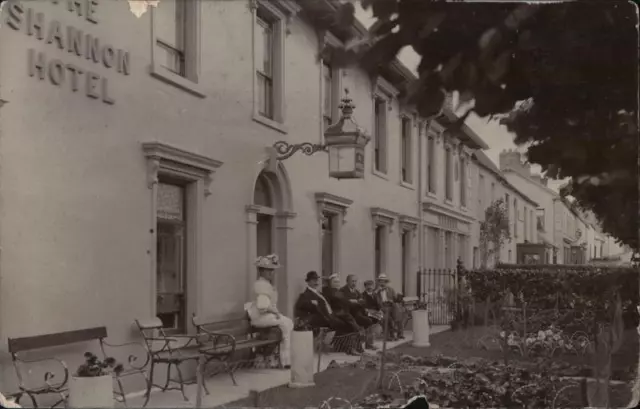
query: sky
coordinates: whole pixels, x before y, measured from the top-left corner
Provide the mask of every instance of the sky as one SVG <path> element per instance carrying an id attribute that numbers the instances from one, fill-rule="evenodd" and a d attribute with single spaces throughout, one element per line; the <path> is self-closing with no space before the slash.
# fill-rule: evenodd
<path id="1" fill-rule="evenodd" d="M 467 119 L 466 124 L 476 132 L 490 147 L 485 153 L 499 167 L 499 155 L 501 151 L 509 149 L 516 149 L 521 152 L 527 151 L 522 147 L 519 148 L 513 143 L 514 135 L 496 121 L 487 121 L 487 118 L 481 118 L 472 113 Z M 419 62 L 419 56 L 409 47 L 405 47 L 398 55 L 399 60 L 417 75 L 416 69 Z M 370 13 L 366 11 L 360 6 L 360 2 L 356 1 L 356 18 L 368 28 L 375 20 Z M 557 191 L 566 181 L 549 180 L 549 187 Z M 540 167 L 533 164 L 531 168 L 533 173 L 538 173 L 541 171 Z"/>

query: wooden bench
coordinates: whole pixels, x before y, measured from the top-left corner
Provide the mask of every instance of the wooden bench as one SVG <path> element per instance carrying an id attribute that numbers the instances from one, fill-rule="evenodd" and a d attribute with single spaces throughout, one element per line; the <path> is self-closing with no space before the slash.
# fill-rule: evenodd
<path id="1" fill-rule="evenodd" d="M 24 357 L 28 352 L 44 349 L 65 346 L 83 342 L 98 341 L 101 359 L 113 356 L 107 353 L 112 348 L 122 348 L 139 347 L 139 355 L 130 354 L 126 362 L 119 362 L 126 368 L 119 374 L 114 374 L 119 390 L 114 392 L 126 406 L 125 394 L 121 379 L 136 374 L 142 375 L 146 380 L 145 368 L 149 361 L 149 357 L 139 343 L 133 342 L 122 344 L 111 344 L 106 342 L 107 334 L 106 326 L 92 328 L 26 337 L 8 339 L 8 347 L 19 384 L 19 392 L 12 394 L 16 399 L 17 404 L 25 394 L 29 397 L 33 406 L 38 408 L 37 396 L 42 395 L 58 394 L 60 399 L 51 407 L 55 407 L 66 402 L 68 389 L 69 371 L 65 362 L 55 357 L 49 357 L 29 360 Z M 28 379 L 29 370 L 25 371 L 28 366 L 36 364 L 44 364 L 48 362 L 53 362 L 61 374 L 54 370 L 49 370 L 44 373 L 44 382 L 33 386 Z"/>
<path id="2" fill-rule="evenodd" d="M 198 317 L 194 314 L 192 321 L 196 328 L 199 339 L 203 344 L 202 352 L 205 356 L 205 365 L 212 361 L 216 361 L 222 364 L 225 370 L 230 376 L 234 384 L 237 385 L 234 375 L 237 362 L 238 354 L 243 351 L 247 351 L 252 355 L 250 359 L 254 361 L 255 355 L 270 356 L 275 354 L 279 362 L 279 367 L 283 367 L 280 358 L 280 343 L 282 339 L 282 333 L 277 326 L 264 328 L 252 327 L 249 318 L 246 314 L 240 318 L 221 321 L 217 317 L 207 316 Z"/>

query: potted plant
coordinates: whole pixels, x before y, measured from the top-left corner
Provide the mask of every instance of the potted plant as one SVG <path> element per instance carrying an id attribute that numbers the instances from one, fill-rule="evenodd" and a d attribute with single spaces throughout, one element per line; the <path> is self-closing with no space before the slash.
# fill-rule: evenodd
<path id="1" fill-rule="evenodd" d="M 97 356 L 90 352 L 84 354 L 85 361 L 70 379 L 69 388 L 69 407 L 74 408 L 113 408 L 114 401 L 113 396 L 113 374 L 119 375 L 124 369 L 122 365 L 117 363 L 115 359 L 110 357 L 100 360 Z"/>
<path id="2" fill-rule="evenodd" d="M 426 302 L 418 301 L 411 313 L 412 317 L 413 347 L 429 347 L 430 343 L 429 336 L 430 336 L 429 313 Z"/>
<path id="3" fill-rule="evenodd" d="M 301 388 L 315 385 L 314 378 L 314 337 L 312 327 L 308 321 L 296 318 L 294 324 L 294 328 L 291 337 L 291 380 L 288 387 L 295 388 Z"/>

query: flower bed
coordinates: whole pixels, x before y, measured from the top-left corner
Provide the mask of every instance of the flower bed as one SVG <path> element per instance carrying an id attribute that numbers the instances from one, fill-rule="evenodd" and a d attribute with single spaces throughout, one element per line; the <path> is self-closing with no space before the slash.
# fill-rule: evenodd
<path id="1" fill-rule="evenodd" d="M 398 378 L 397 382 L 389 382 L 389 385 L 401 385 L 397 389 L 371 395 L 354 404 L 354 407 L 373 408 L 384 407 L 400 407 L 414 396 L 425 395 L 430 403 L 442 408 L 518 407 L 535 408 L 581 407 L 585 405 L 583 401 L 581 378 L 589 368 L 579 368 L 565 363 L 553 362 L 525 363 L 519 362 L 515 365 L 504 365 L 500 363 L 479 359 L 456 362 L 453 358 L 441 356 L 437 357 L 422 357 L 400 356 L 398 362 L 388 367 L 391 379 Z M 628 385 L 617 382 L 612 387 L 623 403 L 628 397 Z M 403 384 L 399 381 L 398 374 L 408 370 L 407 365 L 411 366 L 416 374 L 414 378 L 405 378 Z M 424 364 L 422 370 L 417 368 Z"/>
<path id="2" fill-rule="evenodd" d="M 397 370 L 408 367 L 413 368 L 448 368 L 453 369 L 457 367 L 464 366 L 472 368 L 476 365 L 487 366 L 498 366 L 504 364 L 494 360 L 479 358 L 470 358 L 460 361 L 453 357 L 449 357 L 441 355 L 425 357 L 405 355 L 400 355 L 391 363 L 395 366 L 390 366 L 390 371 Z M 539 358 L 531 361 L 518 361 L 510 362 L 509 366 L 513 366 L 528 370 L 553 374 L 559 377 L 591 377 L 593 370 L 588 364 L 578 364 L 561 361 L 551 361 L 547 359 Z M 633 378 L 626 371 L 618 370 L 613 372 L 612 380 L 621 381 L 627 381 Z"/>
<path id="3" fill-rule="evenodd" d="M 499 335 L 500 339 L 498 343 L 503 351 L 515 352 L 522 356 L 539 356 L 552 357 L 556 354 L 573 354 L 581 356 L 585 355 L 592 344 L 588 335 L 583 332 L 577 332 L 569 335 L 556 327 L 552 326 L 545 330 L 540 330 L 536 333 L 528 333 L 525 335 L 521 335 L 516 331 L 501 331 Z"/>

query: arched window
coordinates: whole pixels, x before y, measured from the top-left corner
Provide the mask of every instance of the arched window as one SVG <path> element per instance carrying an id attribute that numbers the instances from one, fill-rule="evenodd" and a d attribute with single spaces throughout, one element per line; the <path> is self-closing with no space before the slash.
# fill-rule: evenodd
<path id="1" fill-rule="evenodd" d="M 266 207 L 273 207 L 272 192 L 270 183 L 265 174 L 261 173 L 258 177 L 255 185 L 254 196 L 254 204 Z"/>

